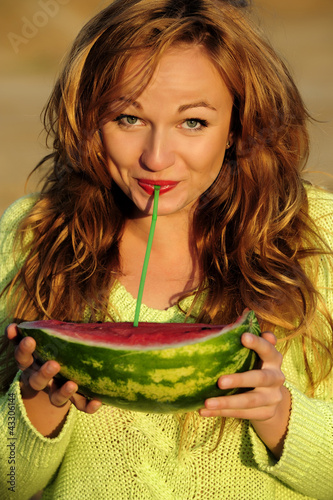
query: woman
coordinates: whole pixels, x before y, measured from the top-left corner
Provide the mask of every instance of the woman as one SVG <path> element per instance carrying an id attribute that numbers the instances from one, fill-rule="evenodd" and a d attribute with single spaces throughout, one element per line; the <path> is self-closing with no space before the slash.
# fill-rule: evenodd
<path id="1" fill-rule="evenodd" d="M 104 406 L 76 394 L 77 386 L 71 380 L 59 388 L 52 379 L 60 369 L 55 359 L 38 368 L 33 362 L 34 341 L 29 337 L 18 343 L 15 324 L 8 326 L 7 337 L 18 344 L 7 368 L 9 392 L 3 399 L 3 426 L 7 432 L 8 398 L 15 401 L 17 470 L 16 494 L 23 499 L 44 488 L 43 498 L 227 499 L 271 499 L 332 498 L 333 439 L 331 433 L 333 417 L 332 346 L 332 196 L 305 185 L 300 176 L 308 151 L 305 108 L 287 69 L 248 21 L 241 2 L 214 0 L 116 0 L 87 24 L 77 38 L 46 109 L 46 126 L 53 139 L 53 152 L 40 163 L 49 162 L 49 171 L 41 193 L 18 201 L 5 214 L 2 221 L 2 285 L 1 312 L 4 324 L 47 317 L 68 321 L 132 321 L 151 219 L 153 185 L 161 185 L 158 218 L 143 300 L 141 321 L 226 323 L 233 321 L 246 306 L 255 310 L 264 332 L 260 338 L 245 333 L 241 341 L 260 356 L 258 370 L 220 378 L 220 388 L 238 387 L 250 389 L 241 394 L 208 400 L 198 413 L 175 416 L 137 413 Z M 13 494 L 3 482 L 2 496 Z"/>

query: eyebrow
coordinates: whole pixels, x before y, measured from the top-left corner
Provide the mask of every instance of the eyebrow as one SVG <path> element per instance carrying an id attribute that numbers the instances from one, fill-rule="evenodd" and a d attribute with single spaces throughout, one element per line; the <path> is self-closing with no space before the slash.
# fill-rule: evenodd
<path id="1" fill-rule="evenodd" d="M 178 108 L 178 112 L 181 113 L 188 110 L 189 109 L 195 108 L 202 107 L 210 109 L 214 111 L 216 111 L 216 108 L 211 105 L 210 104 L 203 101 L 199 101 L 201 102 L 197 102 L 183 105 Z"/>
<path id="2" fill-rule="evenodd" d="M 186 111 L 189 109 L 197 108 L 202 107 L 210 109 L 214 111 L 217 111 L 215 107 L 204 101 L 198 101 L 200 102 L 196 102 L 182 105 L 178 108 L 178 113 L 181 113 Z M 136 101 L 129 103 L 134 106 L 134 107 L 138 109 L 142 109 L 142 107 L 140 103 Z"/>

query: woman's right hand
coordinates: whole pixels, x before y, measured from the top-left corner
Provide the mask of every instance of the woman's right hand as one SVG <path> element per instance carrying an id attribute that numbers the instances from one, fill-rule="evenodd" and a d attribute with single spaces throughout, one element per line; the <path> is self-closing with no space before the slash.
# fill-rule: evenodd
<path id="1" fill-rule="evenodd" d="M 15 353 L 15 357 L 18 367 L 22 370 L 21 383 L 21 393 L 29 418 L 33 424 L 43 435 L 53 437 L 59 433 L 72 402 L 79 410 L 90 414 L 96 412 L 101 405 L 101 402 L 97 400 L 88 400 L 83 396 L 77 393 L 78 387 L 76 383 L 72 381 L 66 381 L 61 387 L 54 379 L 55 375 L 60 371 L 60 364 L 53 360 L 47 361 L 41 366 L 37 364 L 33 356 L 36 346 L 35 340 L 31 337 L 26 337 L 19 341 L 18 327 L 14 324 L 7 326 L 7 335 L 8 339 L 16 343 Z"/>

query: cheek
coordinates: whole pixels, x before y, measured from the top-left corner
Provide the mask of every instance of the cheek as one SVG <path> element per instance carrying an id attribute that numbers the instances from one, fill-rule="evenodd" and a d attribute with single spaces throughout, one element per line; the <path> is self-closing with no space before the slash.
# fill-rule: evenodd
<path id="1" fill-rule="evenodd" d="M 126 158 L 126 150 L 121 147 L 119 143 L 115 143 L 111 146 L 106 146 L 106 151 L 108 162 L 120 167 Z"/>
<path id="2" fill-rule="evenodd" d="M 210 150 L 209 154 L 206 153 L 206 157 L 204 162 L 202 164 L 200 179 L 200 185 L 198 186 L 201 192 L 207 190 L 214 182 L 219 174 L 220 170 L 221 170 L 224 158 L 225 152 L 219 148 L 214 151 Z"/>
<path id="3" fill-rule="evenodd" d="M 125 142 L 122 140 L 113 139 L 111 143 L 110 139 L 105 145 L 105 149 L 107 157 L 107 160 L 110 172 L 115 181 L 121 177 L 126 177 L 127 173 L 131 172 L 136 164 L 136 154 L 132 144 L 128 141 Z"/>
<path id="4" fill-rule="evenodd" d="M 212 183 L 217 176 L 222 166 L 224 159 L 225 153 L 225 149 L 221 148 L 221 144 L 217 145 L 213 140 L 211 143 L 206 144 L 204 151 L 202 151 L 200 155 L 197 155 L 197 159 L 202 158 L 202 161 L 197 161 L 198 167 L 198 171 L 201 175 L 207 179 L 207 183 Z"/>

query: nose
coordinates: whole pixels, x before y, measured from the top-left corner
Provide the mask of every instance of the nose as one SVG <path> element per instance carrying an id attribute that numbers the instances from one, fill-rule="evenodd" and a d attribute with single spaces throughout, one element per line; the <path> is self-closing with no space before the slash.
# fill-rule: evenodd
<path id="1" fill-rule="evenodd" d="M 166 169 L 174 164 L 175 160 L 175 151 L 171 139 L 166 132 L 154 130 L 151 130 L 145 141 L 140 159 L 142 167 L 151 171 L 160 171 Z"/>

